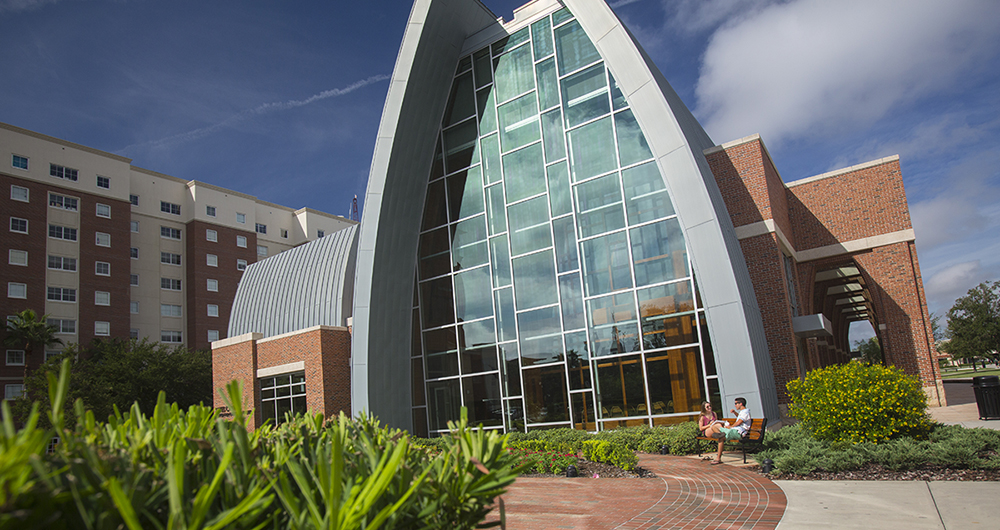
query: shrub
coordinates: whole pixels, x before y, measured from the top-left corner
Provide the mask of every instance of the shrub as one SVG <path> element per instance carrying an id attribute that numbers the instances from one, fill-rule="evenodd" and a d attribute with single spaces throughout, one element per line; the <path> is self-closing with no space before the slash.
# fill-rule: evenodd
<path id="1" fill-rule="evenodd" d="M 668 426 L 657 426 L 645 432 L 638 446 L 638 451 L 649 453 L 660 453 L 661 447 L 666 446 L 669 454 L 682 455 L 698 452 L 700 448 L 699 443 L 696 439 L 699 433 L 697 422 L 685 422 L 676 425 Z"/>
<path id="2" fill-rule="evenodd" d="M 583 457 L 588 460 L 610 464 L 618 467 L 626 471 L 630 471 L 635 469 L 637 465 L 637 458 L 634 451 L 624 445 L 605 440 L 588 440 L 583 443 Z"/>
<path id="3" fill-rule="evenodd" d="M 852 362 L 811 371 L 804 380 L 792 380 L 786 385 L 792 401 L 790 414 L 799 419 L 816 439 L 854 443 L 867 442 L 882 443 L 896 436 L 923 436 L 929 429 L 929 420 L 926 414 L 926 397 L 917 379 L 891 367 Z"/>
<path id="4" fill-rule="evenodd" d="M 524 470 L 539 473 L 545 473 L 560 474 L 565 473 L 566 469 L 569 465 L 576 464 L 577 458 L 575 454 L 562 453 L 547 451 L 537 451 L 529 449 L 508 447 L 507 449 L 514 461 L 513 465 Z"/>

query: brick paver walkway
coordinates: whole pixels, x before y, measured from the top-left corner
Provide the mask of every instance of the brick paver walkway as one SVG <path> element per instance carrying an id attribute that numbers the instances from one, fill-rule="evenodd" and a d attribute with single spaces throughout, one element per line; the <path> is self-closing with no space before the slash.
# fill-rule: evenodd
<path id="1" fill-rule="evenodd" d="M 688 457 L 641 455 L 639 465 L 652 471 L 658 476 L 652 479 L 532 478 L 519 478 L 504 497 L 508 530 L 579 529 L 609 529 L 648 530 L 673 528 L 696 529 L 775 529 L 784 512 L 787 501 L 781 489 L 759 473 L 726 465 L 716 466 Z M 489 520 L 496 520 L 495 511 Z"/>

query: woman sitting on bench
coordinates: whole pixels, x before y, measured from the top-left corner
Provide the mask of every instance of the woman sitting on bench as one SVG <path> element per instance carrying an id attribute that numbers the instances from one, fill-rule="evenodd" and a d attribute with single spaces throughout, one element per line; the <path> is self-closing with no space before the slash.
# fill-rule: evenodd
<path id="1" fill-rule="evenodd" d="M 699 421 L 699 432 L 701 436 L 710 436 L 709 429 L 714 422 L 717 421 L 717 417 L 712 408 L 711 402 L 703 402 Z"/>
<path id="2" fill-rule="evenodd" d="M 710 463 L 713 465 L 722 464 L 721 458 L 725 441 L 738 441 L 745 435 L 750 428 L 751 424 L 751 416 L 746 406 L 746 402 L 745 398 L 739 397 L 735 399 L 735 408 L 729 411 L 738 417 L 730 429 L 719 423 L 711 423 L 705 430 L 705 436 L 715 438 L 719 440 L 718 445 L 717 458 Z"/>

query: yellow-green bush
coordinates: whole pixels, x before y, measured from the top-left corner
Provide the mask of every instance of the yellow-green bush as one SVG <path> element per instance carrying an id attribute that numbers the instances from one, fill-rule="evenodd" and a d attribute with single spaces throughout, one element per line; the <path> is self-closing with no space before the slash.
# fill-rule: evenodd
<path id="1" fill-rule="evenodd" d="M 626 471 L 631 471 L 635 469 L 637 465 L 637 458 L 634 451 L 630 449 L 625 445 L 603 440 L 588 440 L 583 442 L 582 449 L 583 457 L 588 460 L 610 464 L 618 467 Z"/>
<path id="2" fill-rule="evenodd" d="M 859 443 L 864 442 L 881 443 L 898 436 L 923 436 L 929 430 L 929 420 L 926 413 L 927 403 L 926 397 L 917 378 L 906 374 L 895 368 L 852 362 L 810 371 L 804 380 L 792 380 L 786 386 L 792 401 L 789 414 L 799 419 L 815 439 L 836 442 Z"/>

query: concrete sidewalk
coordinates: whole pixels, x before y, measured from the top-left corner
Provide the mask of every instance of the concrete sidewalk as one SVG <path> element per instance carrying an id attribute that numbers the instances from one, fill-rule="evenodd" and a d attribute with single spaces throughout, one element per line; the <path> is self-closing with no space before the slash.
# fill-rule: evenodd
<path id="1" fill-rule="evenodd" d="M 777 528 L 781 530 L 812 528 L 866 528 L 918 530 L 931 529 L 1000 528 L 1000 513 L 995 504 L 1000 497 L 1000 482 L 894 481 L 774 481 L 786 495 L 786 510 Z M 978 419 L 978 410 L 975 403 L 930 409 L 931 416 L 941 423 L 1000 430 L 1000 420 L 983 421 Z"/>

